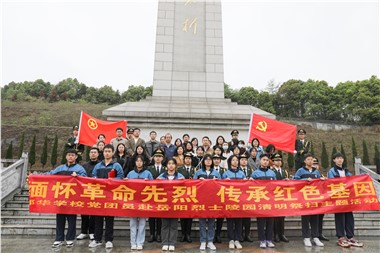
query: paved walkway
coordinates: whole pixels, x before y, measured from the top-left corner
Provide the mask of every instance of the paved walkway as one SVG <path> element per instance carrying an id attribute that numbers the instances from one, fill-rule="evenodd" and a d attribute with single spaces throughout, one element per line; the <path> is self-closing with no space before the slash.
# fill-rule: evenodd
<path id="1" fill-rule="evenodd" d="M 54 242 L 54 237 L 46 236 L 1 236 L 1 252 L 6 253 L 19 253 L 23 252 L 32 253 L 59 252 L 66 252 L 75 253 L 79 252 L 96 253 L 110 253 L 131 252 L 130 247 L 129 238 L 116 237 L 114 241 L 114 248 L 105 250 L 104 245 L 94 249 L 88 248 L 88 240 L 76 241 L 74 247 L 70 248 L 63 246 L 57 249 L 52 249 L 50 245 Z M 223 253 L 242 253 L 246 252 L 255 253 L 253 252 L 268 253 L 280 252 L 289 253 L 317 252 L 336 253 L 380 253 L 380 238 L 376 237 L 370 237 L 368 238 L 359 238 L 364 244 L 364 248 L 358 248 L 352 247 L 347 249 L 341 248 L 336 245 L 336 241 L 325 242 L 325 247 L 318 247 L 314 246 L 311 248 L 304 247 L 301 238 L 288 238 L 292 241 L 289 243 L 277 243 L 275 248 L 271 249 L 260 249 L 257 241 L 250 243 L 243 243 L 243 250 L 229 250 L 226 238 L 222 244 L 215 244 L 217 248 L 216 252 Z M 200 252 L 198 242 L 194 242 L 192 243 L 177 243 L 175 252 L 187 253 Z M 144 250 L 140 253 L 161 253 L 161 245 L 158 243 L 145 243 Z M 205 253 L 209 253 L 208 249 Z"/>

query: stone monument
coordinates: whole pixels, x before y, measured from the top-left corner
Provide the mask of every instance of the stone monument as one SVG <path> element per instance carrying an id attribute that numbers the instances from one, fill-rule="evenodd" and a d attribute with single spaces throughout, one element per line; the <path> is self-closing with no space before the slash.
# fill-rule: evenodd
<path id="1" fill-rule="evenodd" d="M 159 137 L 167 132 L 172 133 L 173 137 L 182 137 L 182 133 L 188 133 L 192 136 L 201 137 L 207 134 L 213 142 L 217 135 L 222 135 L 229 139 L 229 135 L 232 129 L 237 129 L 241 132 L 240 139 L 246 139 L 250 122 L 250 117 L 253 112 L 274 119 L 274 115 L 249 105 L 239 105 L 224 97 L 223 39 L 222 32 L 221 0 L 209 1 L 195 0 L 173 1 L 168 0 L 158 2 L 158 12 L 154 69 L 153 92 L 152 96 L 138 102 L 129 102 L 104 110 L 103 113 L 109 121 L 117 121 L 123 119 L 128 120 L 128 127 L 138 127 L 142 129 L 143 137 L 147 138 L 149 130 L 157 130 Z"/>

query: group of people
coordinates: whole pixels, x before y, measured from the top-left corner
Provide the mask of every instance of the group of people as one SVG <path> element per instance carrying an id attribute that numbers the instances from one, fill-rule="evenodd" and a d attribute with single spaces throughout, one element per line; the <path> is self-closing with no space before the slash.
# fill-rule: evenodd
<path id="1" fill-rule="evenodd" d="M 226 141 L 223 136 L 218 136 L 215 145 L 211 145 L 210 139 L 205 135 L 202 139 L 202 145 L 198 144 L 198 138 L 190 138 L 189 134 L 184 134 L 182 139 L 177 139 L 172 144 L 172 135 L 168 132 L 160 142 L 156 140 L 157 134 L 154 130 L 150 132 L 150 140 L 146 142 L 139 137 L 141 130 L 137 128 L 128 130 L 129 138 L 123 138 L 123 129 L 116 129 L 116 136 L 107 145 L 103 135 L 99 135 L 97 142 L 90 150 L 89 154 L 90 160 L 82 165 L 78 164 L 78 150 L 69 146 L 66 156 L 68 162 L 45 174 L 80 176 L 87 176 L 97 178 L 113 178 L 121 180 L 135 179 L 152 180 L 181 180 L 185 179 L 208 180 L 222 179 L 227 180 L 290 180 L 288 171 L 282 167 L 282 155 L 275 151 L 275 146 L 270 144 L 264 149 L 260 144 L 260 140 L 255 137 L 247 147 L 243 141 L 238 139 L 239 132 L 235 130 L 231 131 L 232 141 Z M 89 247 L 94 248 L 102 245 L 103 229 L 105 222 L 105 248 L 113 248 L 113 238 L 114 216 L 81 215 L 81 233 L 75 238 L 79 240 L 90 238 Z M 311 180 L 316 179 L 325 180 L 318 169 L 318 159 L 309 153 L 311 143 L 305 140 L 306 131 L 300 128 L 295 152 L 296 162 L 302 161 L 292 180 Z M 150 234 L 148 242 L 161 242 L 163 251 L 174 251 L 178 236 L 177 218 L 159 218 L 149 217 L 148 221 Z M 260 248 L 275 247 L 274 242 L 290 242 L 285 235 L 284 222 L 285 217 L 257 217 L 257 229 Z M 224 218 L 199 218 L 200 250 L 216 250 L 215 243 L 221 243 L 221 234 Z M 227 218 L 227 226 L 228 248 L 233 249 L 241 249 L 243 241 L 254 242 L 250 236 L 251 228 L 251 218 L 235 218 Z M 337 244 L 342 247 L 362 247 L 364 244 L 354 239 L 354 218 L 352 212 L 335 214 L 336 235 L 338 239 Z M 302 233 L 305 247 L 319 246 L 323 247 L 321 240 L 329 241 L 322 233 L 323 215 L 302 215 Z M 68 220 L 68 231 L 66 235 L 66 246 L 74 246 L 75 235 L 76 215 L 62 214 L 57 214 L 56 227 L 56 239 L 52 246 L 58 247 L 64 244 L 64 233 L 65 221 Z M 131 217 L 130 222 L 130 236 L 131 250 L 142 250 L 145 242 L 146 217 Z M 333 155 L 334 166 L 328 171 L 327 178 L 331 178 L 351 176 L 350 172 L 342 166 L 344 159 L 342 154 L 337 153 Z M 189 218 L 181 218 L 181 242 L 192 243 L 191 230 L 193 220 Z"/>

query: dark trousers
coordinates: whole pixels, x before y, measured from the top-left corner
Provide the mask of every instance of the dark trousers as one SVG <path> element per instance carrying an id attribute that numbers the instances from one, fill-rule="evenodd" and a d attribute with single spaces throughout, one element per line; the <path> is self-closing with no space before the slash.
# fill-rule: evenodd
<path id="1" fill-rule="evenodd" d="M 216 229 L 215 236 L 219 236 L 219 237 L 221 236 L 221 232 L 223 224 L 224 218 L 217 218 L 216 221 Z"/>
<path id="2" fill-rule="evenodd" d="M 64 214 L 56 214 L 56 241 L 65 241 L 64 236 L 64 234 L 66 219 L 68 223 L 68 228 L 66 236 L 66 241 L 71 241 L 75 240 L 76 228 L 76 215 Z"/>
<path id="3" fill-rule="evenodd" d="M 264 240 L 272 241 L 273 239 L 273 227 L 274 219 L 272 218 L 257 218 L 257 224 L 258 236 L 260 241 L 266 241 Z"/>
<path id="4" fill-rule="evenodd" d="M 249 237 L 250 233 L 251 222 L 251 218 L 242 218 L 242 235 L 244 238 Z"/>
<path id="5" fill-rule="evenodd" d="M 162 221 L 162 226 L 161 230 L 162 238 L 162 245 L 170 245 L 174 246 L 176 243 L 178 235 L 178 219 L 176 218 L 163 218 Z"/>
<path id="6" fill-rule="evenodd" d="M 284 235 L 284 221 L 285 217 L 274 217 L 274 234 L 277 235 L 281 236 Z"/>
<path id="7" fill-rule="evenodd" d="M 335 219 L 336 235 L 338 238 L 346 236 L 348 239 L 352 239 L 350 238 L 354 237 L 354 220 L 353 213 L 351 212 L 348 212 L 344 213 L 336 213 L 335 215 Z"/>
<path id="8" fill-rule="evenodd" d="M 304 215 L 306 216 L 301 216 L 302 228 L 302 234 L 303 238 L 310 238 L 310 237 L 314 238 L 318 237 L 318 225 L 319 215 Z M 311 231 L 310 229 L 311 226 Z"/>
<path id="9" fill-rule="evenodd" d="M 229 240 L 240 241 L 242 240 L 242 218 L 227 218 L 227 228 L 228 238 Z"/>
<path id="10" fill-rule="evenodd" d="M 180 219 L 181 227 L 181 231 L 183 236 L 187 235 L 190 236 L 191 232 L 192 223 L 192 219 L 190 218 L 182 218 Z"/>
<path id="11" fill-rule="evenodd" d="M 323 233 L 323 222 L 324 214 L 319 214 L 318 217 L 318 234 L 320 237 Z"/>
<path id="12" fill-rule="evenodd" d="M 161 233 L 162 219 L 160 218 L 149 218 L 148 222 L 149 222 L 150 235 L 153 235 L 155 238 L 157 235 L 161 235 Z"/>
<path id="13" fill-rule="evenodd" d="M 103 229 L 103 225 L 105 220 L 105 240 L 106 242 L 111 241 L 112 243 L 113 239 L 114 221 L 114 216 L 95 216 L 95 228 L 94 239 L 99 242 L 102 241 Z"/>
<path id="14" fill-rule="evenodd" d="M 84 234 L 94 234 L 95 228 L 95 218 L 94 216 L 86 215 L 81 215 L 81 233 Z"/>

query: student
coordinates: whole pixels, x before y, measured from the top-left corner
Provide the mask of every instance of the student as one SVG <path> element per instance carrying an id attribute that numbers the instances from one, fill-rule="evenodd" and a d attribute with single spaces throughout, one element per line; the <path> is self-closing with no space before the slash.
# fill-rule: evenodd
<path id="1" fill-rule="evenodd" d="M 324 214 L 319 214 L 318 217 L 319 217 L 318 224 L 318 231 L 319 239 L 325 241 L 329 241 L 329 240 L 323 233 L 323 222 Z M 320 171 L 319 168 L 319 162 L 317 158 L 315 157 L 314 156 L 313 163 L 313 167 Z M 320 172 L 322 176 L 323 177 L 322 173 Z"/>
<path id="2" fill-rule="evenodd" d="M 53 248 L 57 248 L 64 244 L 64 234 L 66 219 L 68 223 L 68 228 L 66 236 L 66 246 L 70 247 L 74 246 L 74 243 L 76 231 L 76 214 L 56 214 L 56 235 L 54 243 L 52 245 Z M 80 165 L 76 163 L 77 157 L 77 151 L 74 149 L 68 149 L 66 152 L 66 159 L 67 163 L 59 166 L 50 171 L 43 174 L 49 175 L 53 175 L 82 176 L 86 176 L 86 172 L 84 168 Z"/>
<path id="3" fill-rule="evenodd" d="M 178 235 L 178 219 L 176 218 L 162 218 L 162 226 L 161 230 L 162 238 L 162 246 L 163 244 L 162 250 L 165 251 L 174 251 Z M 183 175 L 177 172 L 177 164 L 175 159 L 171 158 L 169 158 L 167 164 L 167 171 L 161 174 L 156 178 L 159 180 L 176 180 L 185 179 Z"/>
<path id="4" fill-rule="evenodd" d="M 203 251 L 206 250 L 206 243 L 208 248 L 211 250 L 217 250 L 213 243 L 215 232 L 215 218 L 199 218 L 200 232 L 200 242 L 201 244 L 199 249 Z M 206 180 L 211 179 L 221 179 L 220 174 L 214 170 L 214 166 L 212 157 L 210 154 L 206 154 L 202 161 L 202 169 L 197 170 L 194 176 L 194 179 Z M 206 223 L 208 224 L 207 229 L 206 228 Z"/>
<path id="5" fill-rule="evenodd" d="M 260 160 L 258 156 L 257 158 L 257 149 L 256 147 L 252 147 L 250 150 L 250 157 L 248 159 L 248 166 L 253 170 L 255 170 L 259 168 Z"/>
<path id="6" fill-rule="evenodd" d="M 229 249 L 234 249 L 235 247 L 238 249 L 242 249 L 242 244 L 241 246 L 240 242 L 242 239 L 242 218 L 227 218 L 227 230 L 229 242 Z M 244 172 L 240 170 L 239 169 L 238 164 L 239 166 L 239 161 L 238 156 L 234 155 L 231 155 L 228 159 L 228 170 L 224 172 L 222 178 L 228 180 L 246 180 L 246 178 Z"/>
<path id="7" fill-rule="evenodd" d="M 214 153 L 213 158 L 214 170 L 219 173 L 222 178 L 222 176 L 223 174 L 225 170 L 226 169 L 220 166 L 222 159 L 226 159 L 223 157 L 221 157 L 223 151 L 221 147 L 216 147 L 214 151 L 215 151 L 215 155 Z M 223 224 L 224 218 L 217 218 L 216 221 L 216 228 L 214 240 L 214 243 L 221 243 L 221 232 Z"/>
<path id="8" fill-rule="evenodd" d="M 155 180 L 158 176 L 166 171 L 166 167 L 162 164 L 164 157 L 165 152 L 160 148 L 155 150 L 153 154 L 153 158 L 154 164 L 148 167 L 148 169 L 151 173 Z M 153 241 L 161 242 L 161 231 L 162 219 L 160 218 L 149 217 L 149 221 L 148 219 L 149 225 L 150 237 L 148 241 L 150 243 L 155 242 Z"/>
<path id="9" fill-rule="evenodd" d="M 260 242 L 260 248 L 265 248 L 267 247 L 272 248 L 276 246 L 272 243 L 273 238 L 273 227 L 274 217 L 257 217 L 257 225 L 258 235 Z M 252 173 L 252 179 L 259 180 L 276 180 L 276 174 L 270 169 L 269 164 L 269 154 L 260 154 L 260 167 Z"/>
<path id="10" fill-rule="evenodd" d="M 365 245 L 361 242 L 360 242 L 354 238 L 354 230 L 355 232 L 354 224 L 354 217 L 352 212 L 346 212 L 344 213 L 336 213 L 334 218 L 335 218 L 336 235 L 338 238 L 338 245 L 342 247 L 348 247 L 352 246 L 357 247 L 362 247 Z M 329 170 L 327 177 L 330 178 L 338 178 L 342 177 L 353 176 L 352 175 L 347 168 L 343 168 L 344 156 L 340 153 L 335 153 L 332 157 L 334 163 L 334 167 Z"/>
<path id="11" fill-rule="evenodd" d="M 314 243 L 318 246 L 322 247 L 325 245 L 318 239 L 318 215 L 301 215 L 302 229 L 302 235 L 304 239 L 304 245 L 307 247 L 312 247 L 312 243 L 310 237 L 312 237 Z M 313 156 L 310 154 L 306 154 L 304 160 L 305 166 L 298 169 L 294 177 L 295 180 L 306 180 L 310 182 L 314 179 L 319 178 L 324 180 L 319 172 L 316 168 L 312 167 L 313 163 Z"/>
<path id="12" fill-rule="evenodd" d="M 191 165 L 193 156 L 191 153 L 185 153 L 184 156 L 184 164 L 180 167 L 178 168 L 178 172 L 182 174 L 185 178 L 186 179 L 192 179 L 195 173 L 195 168 Z M 192 241 L 191 236 L 192 218 L 181 218 L 180 220 L 181 226 L 182 238 L 179 242 L 184 242 L 185 241 L 189 243 L 193 242 Z"/>
<path id="13" fill-rule="evenodd" d="M 124 173 L 120 164 L 113 161 L 114 146 L 111 144 L 107 144 L 104 148 L 103 155 L 104 153 L 104 160 L 95 166 L 92 173 L 92 177 L 97 178 L 101 178 L 105 179 L 110 177 L 113 173 L 116 179 L 124 179 Z M 113 247 L 113 242 L 112 244 L 113 239 L 114 225 L 114 216 L 95 216 L 95 228 L 94 239 L 89 245 L 90 248 L 94 248 L 102 245 L 103 225 L 105 220 L 105 239 L 106 243 L 105 247 L 108 249 Z"/>
<path id="14" fill-rule="evenodd" d="M 242 218 L 242 232 L 243 230 L 242 236 L 242 240 L 241 242 L 247 241 L 248 242 L 253 242 L 252 238 L 250 237 L 251 219 L 252 218 Z M 252 169 L 248 167 L 248 155 L 245 153 L 244 153 L 240 156 L 239 157 L 239 169 L 243 171 L 245 175 L 246 179 L 248 179 L 251 177 L 252 173 Z"/>
<path id="15" fill-rule="evenodd" d="M 278 153 L 275 153 L 272 157 L 273 165 L 273 169 L 272 169 L 276 176 L 276 180 L 284 180 L 288 181 L 289 179 L 289 175 L 288 171 L 283 168 L 282 167 L 282 155 Z M 289 242 L 288 238 L 284 235 L 284 228 L 285 222 L 284 224 L 285 217 L 274 217 L 274 242 L 278 242 L 282 241 L 287 243 Z"/>
<path id="16" fill-rule="evenodd" d="M 88 237 L 89 237 L 90 240 L 94 240 L 95 222 L 95 217 L 92 215 L 86 215 L 82 214 L 81 217 L 81 233 L 77 236 L 77 240 L 82 240 Z M 83 167 L 86 171 L 87 176 L 91 177 L 92 176 L 92 172 L 95 166 L 95 165 L 99 163 L 98 156 L 99 156 L 99 152 L 97 148 L 92 146 L 89 152 L 90 161 L 84 164 L 83 163 Z"/>
<path id="17" fill-rule="evenodd" d="M 130 222 L 130 234 L 131 250 L 142 250 L 145 241 L 145 237 L 146 217 L 131 217 Z M 145 169 L 146 167 L 144 163 L 144 156 L 138 155 L 135 160 L 135 166 L 134 170 L 130 171 L 125 179 L 134 179 L 153 180 L 153 176 L 149 171 Z"/>

